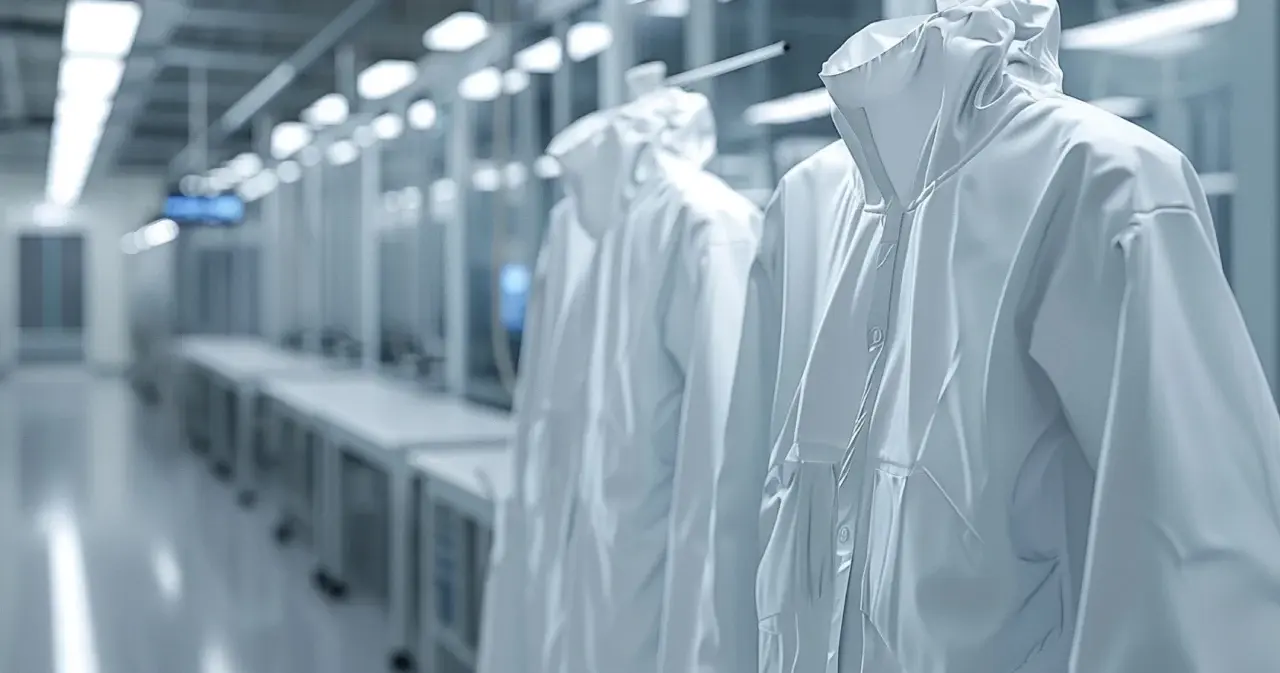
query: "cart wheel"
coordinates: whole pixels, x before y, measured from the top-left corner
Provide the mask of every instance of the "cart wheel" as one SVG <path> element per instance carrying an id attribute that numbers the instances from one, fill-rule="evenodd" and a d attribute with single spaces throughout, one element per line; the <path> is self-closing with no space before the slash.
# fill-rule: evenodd
<path id="1" fill-rule="evenodd" d="M 230 479 L 232 471 L 231 465 L 226 461 L 216 461 L 213 470 L 215 477 L 222 481 L 226 481 Z"/>
<path id="2" fill-rule="evenodd" d="M 322 593 L 329 595 L 332 590 L 332 580 L 326 571 L 321 568 L 317 568 L 312 574 L 311 580 L 314 587 Z"/>
<path id="3" fill-rule="evenodd" d="M 254 491 L 245 489 L 239 492 L 237 500 L 239 505 L 244 508 L 252 508 L 256 503 L 256 494 Z"/>
<path id="4" fill-rule="evenodd" d="M 393 670 L 401 672 L 407 672 L 416 670 L 416 663 L 411 652 L 404 648 L 394 651 L 390 659 L 390 665 Z"/>
<path id="5" fill-rule="evenodd" d="M 291 542 L 294 537 L 295 533 L 292 523 L 286 519 L 279 522 L 274 529 L 274 539 L 281 545 L 286 545 Z"/>
<path id="6" fill-rule="evenodd" d="M 329 576 L 328 581 L 327 593 L 330 598 L 340 601 L 346 598 L 348 591 L 348 586 L 345 581 Z"/>

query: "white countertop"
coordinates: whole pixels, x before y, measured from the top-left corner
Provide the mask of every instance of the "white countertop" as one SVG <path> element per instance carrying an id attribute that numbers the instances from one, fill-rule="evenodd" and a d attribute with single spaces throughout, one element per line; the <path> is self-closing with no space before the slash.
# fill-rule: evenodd
<path id="1" fill-rule="evenodd" d="M 201 336 L 185 338 L 179 341 L 177 348 L 181 357 L 236 381 L 245 381 L 273 374 L 300 372 L 326 373 L 339 371 L 318 357 L 284 350 L 257 338 Z"/>
<path id="2" fill-rule="evenodd" d="M 514 485 L 509 447 L 497 448 L 471 448 L 416 451 L 410 456 L 410 463 L 413 468 L 424 473 L 430 478 L 442 480 L 484 501 L 491 502 L 495 499 L 500 499 L 511 493 Z"/>
<path id="3" fill-rule="evenodd" d="M 448 396 L 415 391 L 398 382 L 368 373 L 352 373 L 335 379 L 268 380 L 263 388 L 266 393 L 302 412 L 325 420 L 342 431 L 388 449 L 396 449 L 436 444 L 446 446 L 473 444 L 505 444 L 514 429 L 509 415 Z"/>

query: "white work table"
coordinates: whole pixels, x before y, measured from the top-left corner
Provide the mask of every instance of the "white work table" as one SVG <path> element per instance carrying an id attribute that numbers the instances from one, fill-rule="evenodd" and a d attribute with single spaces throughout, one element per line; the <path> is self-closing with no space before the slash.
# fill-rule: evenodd
<path id="1" fill-rule="evenodd" d="M 460 661 L 474 665 L 475 654 L 463 634 L 473 612 L 482 608 L 475 600 L 483 594 L 465 590 L 469 586 L 481 586 L 486 580 L 488 564 L 487 545 L 481 544 L 477 550 L 478 558 L 469 560 L 462 550 L 461 520 L 474 520 L 481 529 L 494 533 L 496 507 L 513 491 L 515 478 L 509 446 L 412 452 L 408 461 L 422 483 L 418 504 L 419 542 L 418 567 L 412 570 L 418 573 L 418 624 L 410 624 L 405 633 L 416 633 L 415 646 L 420 670 L 440 670 L 438 653 L 442 647 Z M 437 615 L 437 594 L 442 584 L 450 587 L 453 595 L 451 624 L 441 623 Z M 440 518 L 436 513 L 440 504 L 462 516 Z M 413 661 L 412 653 L 406 650 L 395 654 L 402 660 Z M 440 549 L 442 535 L 455 541 Z M 449 559 L 448 565 L 436 565 L 442 556 Z M 441 525 L 450 526 L 452 531 L 436 530 Z"/>
<path id="2" fill-rule="evenodd" d="M 214 470 L 220 477 L 229 477 L 233 472 L 239 484 L 241 504 L 249 505 L 254 501 L 256 481 L 252 458 L 252 438 L 256 423 L 253 399 L 265 381 L 276 378 L 328 378 L 348 375 L 351 370 L 341 368 L 315 355 L 286 351 L 258 338 L 222 336 L 195 336 L 181 339 L 176 344 L 176 354 L 185 367 L 195 367 L 205 372 L 222 387 L 234 393 L 235 412 L 229 407 L 226 399 L 210 390 L 207 411 L 212 427 Z M 234 428 L 229 428 L 233 412 L 237 420 Z"/>
<path id="3" fill-rule="evenodd" d="M 415 390 L 403 383 L 372 374 L 355 373 L 334 379 L 269 379 L 263 382 L 262 393 L 316 430 L 320 438 L 316 460 L 318 492 L 310 513 L 320 566 L 314 579 L 330 596 L 340 597 L 346 594 L 347 536 L 345 529 L 344 473 L 348 455 L 387 475 L 390 580 L 387 610 L 395 640 L 406 648 L 416 644 L 409 625 L 409 602 L 419 597 L 412 595 L 410 575 L 412 558 L 414 490 L 415 481 L 491 526 L 492 510 L 486 483 L 502 493 L 511 486 L 510 468 L 505 459 L 514 425 L 507 414 L 447 396 Z"/>
<path id="4" fill-rule="evenodd" d="M 286 379 L 268 381 L 263 389 L 268 395 L 361 444 L 366 444 L 383 452 L 423 446 L 438 447 L 461 445 L 504 443 L 513 431 L 508 415 L 443 395 L 416 391 L 400 383 L 374 375 L 354 374 L 334 380 Z"/>

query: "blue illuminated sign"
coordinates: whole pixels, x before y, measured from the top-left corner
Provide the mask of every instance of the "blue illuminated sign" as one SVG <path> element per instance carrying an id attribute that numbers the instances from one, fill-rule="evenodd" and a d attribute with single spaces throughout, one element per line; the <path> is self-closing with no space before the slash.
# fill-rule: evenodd
<path id="1" fill-rule="evenodd" d="M 240 223 L 244 216 L 244 202 L 234 193 L 214 196 L 169 195 L 166 199 L 163 216 L 181 224 L 233 225 Z"/>

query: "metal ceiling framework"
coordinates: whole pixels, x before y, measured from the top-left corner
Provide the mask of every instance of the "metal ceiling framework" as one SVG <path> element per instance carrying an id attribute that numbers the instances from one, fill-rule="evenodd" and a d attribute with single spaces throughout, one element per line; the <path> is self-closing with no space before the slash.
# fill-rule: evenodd
<path id="1" fill-rule="evenodd" d="M 303 107 L 337 88 L 335 60 L 329 46 L 315 53 L 320 42 L 350 44 L 362 65 L 386 58 L 416 60 L 423 55 L 422 32 L 456 10 L 472 8 L 473 0 L 380 0 L 371 15 L 348 25 L 341 36 L 332 34 L 335 21 L 360 3 L 349 0 L 138 0 L 143 7 L 142 21 L 95 164 L 95 173 L 117 169 L 162 171 L 206 129 L 220 159 L 250 148 L 248 122 L 228 113 L 238 101 L 241 109 L 260 110 L 277 120 L 295 119 Z M 66 0 L 8 0 L 0 4 L 0 163 L 42 171 L 48 152 L 47 138 L 57 92 L 57 77 Z M 841 42 L 849 24 L 871 20 L 859 7 L 880 2 L 850 3 L 846 0 L 770 0 L 770 30 L 799 45 Z M 1073 2 L 1061 1 L 1065 28 L 1158 3 L 1163 0 L 1101 0 Z M 811 79 L 812 59 L 795 56 L 772 66 L 774 83 Z M 192 129 L 192 77 L 204 83 L 206 128 Z M 262 86 L 269 74 L 291 59 L 301 67 L 285 86 Z"/>
<path id="2" fill-rule="evenodd" d="M 206 120 L 216 121 L 290 56 L 309 43 L 351 4 L 351 0 L 138 0 L 144 11 L 118 94 L 95 161 L 94 173 L 115 170 L 162 172 L 192 138 L 190 107 L 192 78 L 206 82 Z M 0 3 L 0 166 L 43 172 L 49 149 L 48 137 L 55 104 L 66 0 L 8 0 Z M 446 15 L 471 4 L 469 0 L 421 3 L 410 0 L 384 0 L 368 19 L 341 37 L 363 64 L 385 58 L 417 59 L 423 53 L 422 32 Z M 334 60 L 330 53 L 322 53 L 261 108 L 276 118 L 294 118 L 303 107 L 336 88 Z M 233 153 L 249 147 L 249 132 L 246 124 L 219 135 L 219 153 Z"/>

